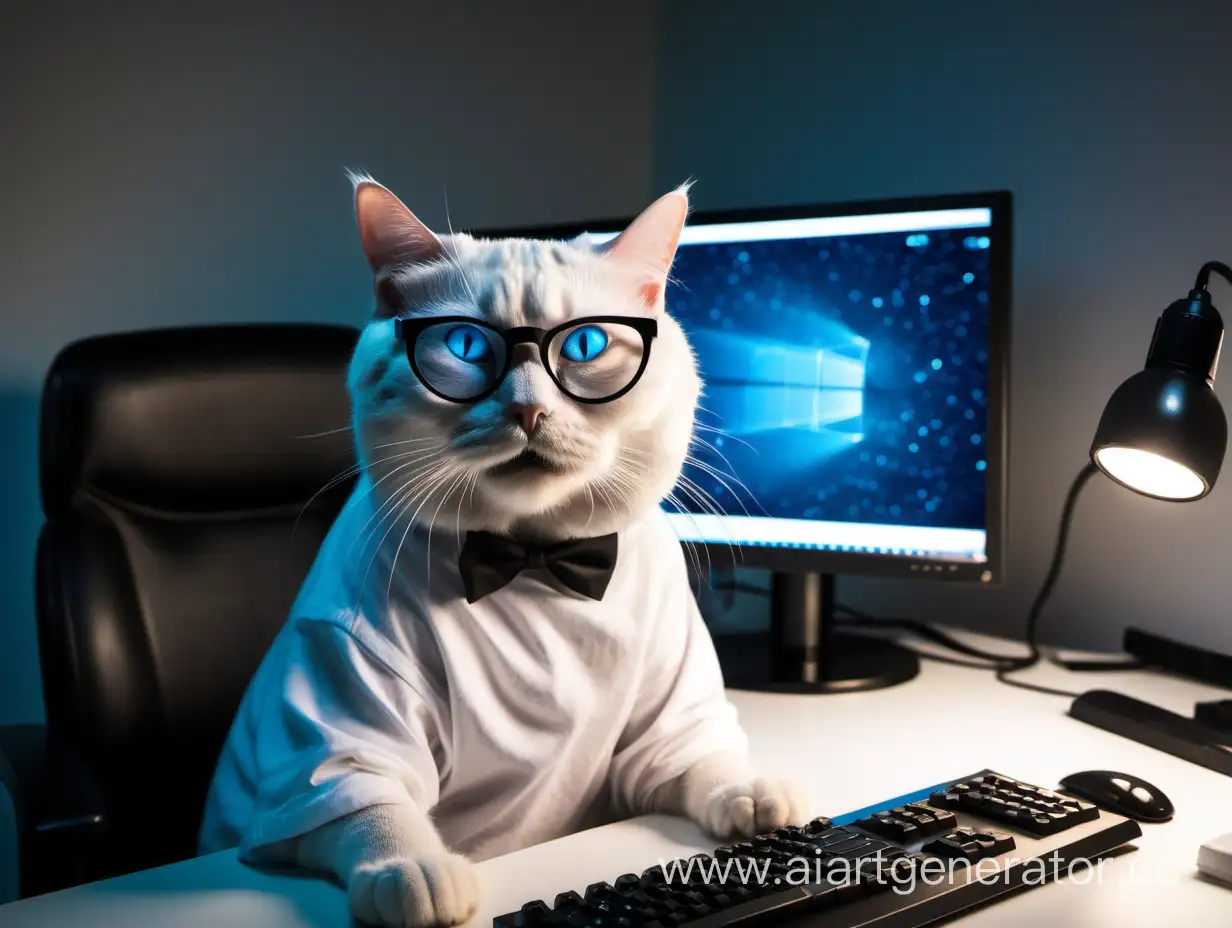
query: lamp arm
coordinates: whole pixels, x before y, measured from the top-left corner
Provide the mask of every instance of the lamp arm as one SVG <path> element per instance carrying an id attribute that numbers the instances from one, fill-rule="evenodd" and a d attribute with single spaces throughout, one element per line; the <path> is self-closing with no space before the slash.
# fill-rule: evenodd
<path id="1" fill-rule="evenodd" d="M 1196 290 L 1206 290 L 1208 286 L 1210 275 L 1213 272 L 1218 274 L 1232 285 L 1232 268 L 1222 262 L 1212 261 L 1204 264 L 1198 273 L 1194 288 Z"/>

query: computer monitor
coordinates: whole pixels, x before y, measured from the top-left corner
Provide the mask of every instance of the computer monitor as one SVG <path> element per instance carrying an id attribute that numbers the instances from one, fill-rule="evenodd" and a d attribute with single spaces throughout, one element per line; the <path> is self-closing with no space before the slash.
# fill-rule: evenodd
<path id="1" fill-rule="evenodd" d="M 668 312 L 683 326 L 697 355 L 705 386 L 694 451 L 667 509 L 677 532 L 702 564 L 759 567 L 773 571 L 770 635 L 729 642 L 720 651 L 729 685 L 825 693 L 873 688 L 910 679 L 919 669 L 915 655 L 891 644 L 834 630 L 833 576 L 843 572 L 991 583 L 999 579 L 1004 545 L 1011 195 L 998 192 L 870 202 L 695 213 L 684 228 L 667 295 Z M 585 232 L 601 242 L 621 231 L 627 218 L 502 233 L 564 239 Z"/>

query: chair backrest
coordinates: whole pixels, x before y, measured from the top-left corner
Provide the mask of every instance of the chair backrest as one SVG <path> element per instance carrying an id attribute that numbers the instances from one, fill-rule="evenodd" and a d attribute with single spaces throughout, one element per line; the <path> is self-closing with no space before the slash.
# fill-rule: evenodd
<path id="1" fill-rule="evenodd" d="M 67 347 L 51 365 L 42 400 L 40 481 L 45 518 L 36 567 L 40 658 L 48 726 L 80 753 L 101 786 L 110 816 L 109 864 L 118 873 L 192 856 L 206 794 L 217 757 L 247 684 L 283 622 L 324 536 L 354 483 L 348 478 L 319 493 L 334 478 L 347 475 L 354 461 L 345 373 L 358 333 L 351 328 L 315 325 L 242 325 L 149 331 L 92 338 Z"/>

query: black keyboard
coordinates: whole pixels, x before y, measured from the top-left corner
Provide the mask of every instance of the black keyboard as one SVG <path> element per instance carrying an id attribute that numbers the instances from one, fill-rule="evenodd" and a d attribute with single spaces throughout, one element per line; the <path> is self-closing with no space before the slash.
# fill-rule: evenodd
<path id="1" fill-rule="evenodd" d="M 987 770 L 836 819 L 818 818 L 804 826 L 790 826 L 691 857 L 557 895 L 551 905 L 540 899 L 525 903 L 520 910 L 493 919 L 494 928 L 741 928 L 765 921 L 821 928 L 921 928 L 1015 890 L 1067 875 L 1142 836 L 1137 823 L 1061 793 L 1027 784 Z"/>

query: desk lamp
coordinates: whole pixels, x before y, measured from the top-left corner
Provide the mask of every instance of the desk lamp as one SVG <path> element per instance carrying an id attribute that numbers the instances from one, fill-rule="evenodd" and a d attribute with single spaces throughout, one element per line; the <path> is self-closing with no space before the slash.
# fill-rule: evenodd
<path id="1" fill-rule="evenodd" d="M 1091 449 L 1091 461 L 1112 480 L 1142 495 L 1163 500 L 1192 501 L 1207 495 L 1215 484 L 1226 450 L 1228 422 L 1213 388 L 1224 332 L 1223 324 L 1206 288 L 1212 271 L 1232 282 L 1232 269 L 1220 262 L 1209 262 L 1203 266 L 1188 297 L 1169 304 L 1157 321 L 1144 369 L 1126 380 L 1112 395 L 1102 415 Z"/>
<path id="2" fill-rule="evenodd" d="M 1090 459 L 1071 486 L 1062 511 L 1061 524 L 1050 568 L 1028 614 L 1025 639 L 1030 652 L 1026 658 L 994 658 L 1000 665 L 996 676 L 1008 684 L 1059 695 L 1077 695 L 1047 687 L 1011 680 L 1009 674 L 1032 666 L 1042 660 L 1037 635 L 1042 609 L 1060 575 L 1071 520 L 1080 491 L 1092 476 L 1101 472 L 1120 485 L 1145 496 L 1168 501 L 1192 501 L 1206 496 L 1213 488 L 1221 468 L 1227 445 L 1227 419 L 1213 388 L 1224 332 L 1223 323 L 1207 289 L 1212 272 L 1232 282 L 1232 268 L 1217 261 L 1203 265 L 1188 296 L 1169 305 L 1157 320 L 1144 369 L 1127 379 L 1112 395 L 1102 415 L 1090 451 Z M 1128 629 L 1125 650 L 1135 659 L 1127 663 L 1075 661 L 1054 657 L 1052 662 L 1072 670 L 1110 670 L 1149 664 L 1218 685 L 1232 686 L 1232 657 L 1207 652 L 1137 629 Z"/>
<path id="3" fill-rule="evenodd" d="M 1188 296 L 1169 305 L 1158 318 L 1144 369 L 1126 380 L 1112 395 L 1101 418 L 1091 448 L 1088 475 L 1097 469 L 1119 484 L 1146 497 L 1174 501 L 1192 501 L 1206 496 L 1215 485 L 1227 447 L 1227 420 L 1213 387 L 1225 330 L 1207 290 L 1210 275 L 1215 272 L 1232 283 L 1232 267 L 1212 261 L 1202 267 Z M 1097 689 L 1078 696 L 1069 710 L 1073 717 L 1231 776 L 1232 756 L 1226 749 L 1228 734 L 1206 724 L 1197 712 L 1191 720 L 1119 693 Z M 1126 632 L 1126 650 L 1150 664 L 1210 682 L 1229 684 L 1220 678 L 1227 670 L 1229 658 L 1133 629 Z M 1066 509 L 1072 509 L 1072 493 Z"/>

